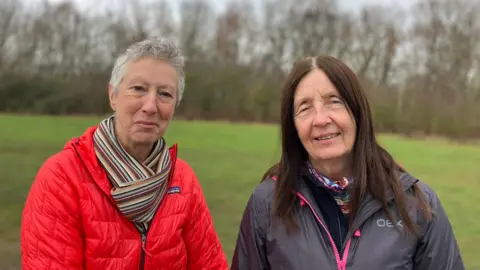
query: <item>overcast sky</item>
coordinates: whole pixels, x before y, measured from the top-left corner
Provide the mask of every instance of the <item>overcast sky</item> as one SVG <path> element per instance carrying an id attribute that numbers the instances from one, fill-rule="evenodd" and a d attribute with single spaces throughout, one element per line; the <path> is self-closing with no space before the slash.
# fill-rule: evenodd
<path id="1" fill-rule="evenodd" d="M 337 0 L 341 8 L 353 11 L 357 10 L 364 5 L 375 4 L 388 5 L 392 5 L 392 7 L 400 7 L 405 8 L 409 7 L 413 3 L 418 0 Z M 225 8 L 226 4 L 233 0 L 209 0 L 213 5 L 218 12 Z M 94 0 L 71 0 L 81 5 L 86 6 L 95 6 L 99 2 Z M 170 2 L 177 10 L 181 1 L 177 0 L 170 0 Z M 69 0 L 48 0 L 51 2 L 63 2 Z M 22 0 L 25 2 L 37 2 L 40 0 Z M 253 2 L 259 5 L 263 2 L 258 0 Z M 115 4 L 115 0 L 111 0 L 107 3 Z M 142 0 L 145 1 L 155 1 L 153 0 Z M 294 1 L 299 1 L 297 0 L 291 0 Z"/>

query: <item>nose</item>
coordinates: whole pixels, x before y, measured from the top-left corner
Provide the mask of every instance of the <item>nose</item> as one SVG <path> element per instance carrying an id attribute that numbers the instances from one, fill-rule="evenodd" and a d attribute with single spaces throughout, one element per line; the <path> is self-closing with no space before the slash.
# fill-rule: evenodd
<path id="1" fill-rule="evenodd" d="M 318 104 L 315 106 L 314 117 L 312 124 L 315 126 L 324 126 L 332 122 L 328 109 L 324 106 L 319 104 Z"/>
<path id="2" fill-rule="evenodd" d="M 143 112 L 149 115 L 154 115 L 158 110 L 157 105 L 157 101 L 156 94 L 151 92 L 147 95 L 145 95 L 143 104 L 142 109 Z"/>

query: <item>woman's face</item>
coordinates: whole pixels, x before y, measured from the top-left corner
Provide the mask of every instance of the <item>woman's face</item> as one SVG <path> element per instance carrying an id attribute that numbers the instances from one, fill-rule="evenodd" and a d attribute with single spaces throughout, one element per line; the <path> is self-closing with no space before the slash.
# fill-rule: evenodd
<path id="1" fill-rule="evenodd" d="M 165 61 L 161 61 L 151 58 L 143 58 L 137 61 L 129 63 L 126 73 L 118 88 L 117 93 L 110 87 L 110 104 L 116 114 L 116 132 L 123 147 L 134 152 L 133 149 L 144 148 L 148 152 L 156 141 L 165 134 L 174 114 L 177 98 L 177 85 L 178 77 L 175 69 Z"/>
<path id="2" fill-rule="evenodd" d="M 349 157 L 355 142 L 356 132 L 356 127 L 355 120 L 349 112 L 348 106 L 344 102 L 338 91 L 323 71 L 318 69 L 314 69 L 301 80 L 294 95 L 294 102 L 293 107 L 294 121 L 297 131 L 300 140 L 307 152 L 313 164 L 326 161 L 335 161 L 344 162 Z"/>

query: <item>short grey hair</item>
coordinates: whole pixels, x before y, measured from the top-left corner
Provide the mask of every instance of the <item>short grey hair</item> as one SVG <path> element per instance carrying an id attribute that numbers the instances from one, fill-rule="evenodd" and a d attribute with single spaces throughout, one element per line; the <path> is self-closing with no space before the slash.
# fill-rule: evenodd
<path id="1" fill-rule="evenodd" d="M 179 47 L 171 40 L 164 38 L 149 38 L 142 41 L 131 44 L 124 53 L 119 56 L 116 60 L 111 74 L 110 83 L 114 90 L 114 92 L 118 92 L 118 87 L 126 73 L 129 63 L 136 61 L 144 57 L 151 57 L 158 60 L 166 60 L 177 72 L 178 77 L 177 88 L 177 106 L 178 106 L 183 96 L 185 85 L 185 81 L 184 66 L 185 58 Z"/>

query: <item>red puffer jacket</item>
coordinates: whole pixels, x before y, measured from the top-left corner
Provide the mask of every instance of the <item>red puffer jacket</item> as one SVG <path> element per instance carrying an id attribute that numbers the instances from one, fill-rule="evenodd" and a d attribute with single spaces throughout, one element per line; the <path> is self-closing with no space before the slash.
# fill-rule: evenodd
<path id="1" fill-rule="evenodd" d="M 156 213 L 146 237 L 142 237 L 136 227 L 119 212 L 110 194 L 111 184 L 101 166 L 97 161 L 92 140 L 96 126 L 88 129 L 84 135 L 69 142 L 61 152 L 49 158 L 39 171 L 28 196 L 23 213 L 21 235 L 22 269 L 93 269 L 97 270 L 124 269 L 193 269 L 228 269 L 228 265 L 216 232 L 201 188 L 192 170 L 187 163 L 178 158 L 176 144 L 170 150 L 174 166 L 169 181 L 169 190 Z"/>

